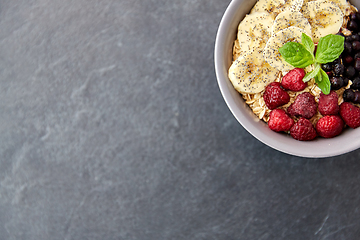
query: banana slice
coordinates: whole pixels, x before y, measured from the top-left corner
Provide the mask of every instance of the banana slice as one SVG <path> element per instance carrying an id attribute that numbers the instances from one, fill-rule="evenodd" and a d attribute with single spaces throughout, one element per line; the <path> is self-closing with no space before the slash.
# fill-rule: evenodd
<path id="1" fill-rule="evenodd" d="M 238 28 L 238 39 L 240 50 L 244 53 L 249 53 L 257 49 L 263 50 L 271 34 L 271 27 L 274 21 L 274 19 L 269 13 L 265 12 L 258 12 L 251 14 L 247 15 L 239 25 Z"/>
<path id="2" fill-rule="evenodd" d="M 288 10 L 279 14 L 276 18 L 272 27 L 272 35 L 274 35 L 278 32 L 284 29 L 292 26 L 300 28 L 306 31 L 307 35 L 312 36 L 311 27 L 308 20 L 299 12 L 293 12 L 289 10 Z"/>
<path id="3" fill-rule="evenodd" d="M 288 42 L 301 42 L 301 39 L 302 33 L 306 33 L 306 31 L 302 29 L 297 27 L 292 26 L 290 27 L 282 30 L 276 33 L 276 35 L 272 36 L 268 41 L 264 50 L 263 56 L 264 56 L 266 62 L 268 63 L 273 67 L 280 71 L 284 72 L 289 71 L 295 67 L 292 66 L 283 59 L 278 49 Z"/>
<path id="4" fill-rule="evenodd" d="M 267 85 L 272 82 L 275 81 L 279 72 L 274 68 L 273 68 L 266 62 L 265 62 L 261 53 L 254 51 L 256 52 L 251 53 L 241 56 L 236 60 L 234 61 L 229 70 L 228 76 L 234 87 L 238 92 L 243 93 L 247 93 L 251 94 L 258 93 L 264 90 Z"/>
<path id="5" fill-rule="evenodd" d="M 335 4 L 327 0 L 320 0 L 316 1 L 311 1 L 305 4 L 302 9 L 304 17 L 307 18 L 312 28 L 312 36 L 315 43 L 317 43 L 321 37 L 323 37 L 329 34 L 334 34 L 338 33 L 343 23 L 343 14 L 340 8 Z"/>
<path id="6" fill-rule="evenodd" d="M 327 2 L 331 2 L 338 6 L 341 10 L 344 16 L 349 16 L 352 11 L 351 4 L 346 0 L 326 0 Z M 302 4 L 306 5 L 305 4 L 311 1 L 315 1 L 313 0 L 303 0 L 305 2 Z"/>
<path id="7" fill-rule="evenodd" d="M 267 12 L 275 17 L 280 13 L 286 9 L 293 11 L 300 11 L 304 0 L 259 0 L 255 5 L 252 10 L 251 13 L 256 12 Z"/>

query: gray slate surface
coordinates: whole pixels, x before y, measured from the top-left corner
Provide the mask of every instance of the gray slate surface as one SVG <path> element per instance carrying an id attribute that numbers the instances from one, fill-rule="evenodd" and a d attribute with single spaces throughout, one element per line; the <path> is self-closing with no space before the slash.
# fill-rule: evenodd
<path id="1" fill-rule="evenodd" d="M 340 156 L 327 159 L 309 159 L 290 156 L 271 149 L 255 139 L 240 126 L 228 109 L 217 86 L 213 62 L 213 49 L 218 24 L 230 0 L 142 0 L 0 0 L 0 240 L 75 240 L 79 239 L 124 240 L 256 239 L 261 240 L 285 239 L 289 240 L 318 239 L 358 239 L 360 235 L 359 194 L 360 150 Z"/>

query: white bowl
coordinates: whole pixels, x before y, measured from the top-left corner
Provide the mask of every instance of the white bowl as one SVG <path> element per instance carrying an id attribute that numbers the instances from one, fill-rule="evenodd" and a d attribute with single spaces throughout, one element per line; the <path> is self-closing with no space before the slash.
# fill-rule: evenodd
<path id="1" fill-rule="evenodd" d="M 224 99 L 232 113 L 241 125 L 251 134 L 260 141 L 269 146 L 282 152 L 297 156 L 315 158 L 335 156 L 352 151 L 360 147 L 360 127 L 356 129 L 352 129 L 348 128 L 344 130 L 342 134 L 336 137 L 328 139 L 318 137 L 312 141 L 298 141 L 294 139 L 289 135 L 284 133 L 277 133 L 269 129 L 266 123 L 260 120 L 256 117 L 240 95 L 233 87 L 228 78 L 227 73 L 232 61 L 232 50 L 233 42 L 236 37 L 237 29 L 238 25 L 255 4 L 256 0 L 233 0 L 229 5 L 225 12 L 218 29 L 215 45 L 215 68 L 218 84 Z M 360 10 L 360 0 L 349 1 Z"/>

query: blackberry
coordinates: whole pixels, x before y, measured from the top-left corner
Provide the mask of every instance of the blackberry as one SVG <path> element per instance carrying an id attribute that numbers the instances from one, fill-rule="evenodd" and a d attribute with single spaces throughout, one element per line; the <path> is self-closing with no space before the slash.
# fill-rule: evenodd
<path id="1" fill-rule="evenodd" d="M 351 78 L 356 74 L 356 70 L 355 69 L 353 66 L 348 66 L 345 70 L 345 76 Z"/>
<path id="2" fill-rule="evenodd" d="M 348 65 L 352 63 L 354 59 L 353 58 L 352 56 L 348 55 L 347 55 L 343 57 L 343 61 L 345 65 L 346 63 Z"/>
<path id="3" fill-rule="evenodd" d="M 335 64 L 334 67 L 334 72 L 336 76 L 339 76 L 343 74 L 345 69 L 344 65 L 340 64 Z"/>
<path id="4" fill-rule="evenodd" d="M 358 34 L 354 34 L 349 36 L 352 42 L 353 41 L 359 41 L 360 40 L 360 36 Z"/>
<path id="5" fill-rule="evenodd" d="M 359 51 L 360 49 L 360 41 L 353 41 L 352 44 L 352 49 L 355 51 Z"/>
<path id="6" fill-rule="evenodd" d="M 327 64 L 322 64 L 322 66 L 321 66 L 324 71 L 327 72 L 332 71 L 333 67 L 330 63 L 325 63 Z"/>
<path id="7" fill-rule="evenodd" d="M 354 101 L 355 95 L 354 91 L 350 89 L 346 89 L 343 94 L 343 98 L 345 102 L 350 102 Z"/>
<path id="8" fill-rule="evenodd" d="M 350 87 L 352 89 L 354 89 L 359 90 L 360 88 L 360 77 L 358 76 L 354 78 Z"/>
<path id="9" fill-rule="evenodd" d="M 336 59 L 330 64 L 334 65 L 337 64 L 341 64 L 341 58 L 340 57 Z"/>
<path id="10" fill-rule="evenodd" d="M 330 78 L 331 88 L 333 90 L 337 90 L 341 88 L 342 86 L 343 88 L 344 83 L 343 78 L 338 76 L 339 77 L 334 77 Z"/>
<path id="11" fill-rule="evenodd" d="M 359 52 L 354 55 L 354 59 L 359 58 L 360 58 L 360 52 Z"/>
<path id="12" fill-rule="evenodd" d="M 356 21 L 354 20 L 352 20 L 348 22 L 347 28 L 352 31 L 357 31 L 358 29 L 358 25 Z"/>
<path id="13" fill-rule="evenodd" d="M 356 13 L 352 13 L 351 12 L 350 17 L 351 20 L 355 20 L 356 22 L 357 18 L 357 17 Z"/>
<path id="14" fill-rule="evenodd" d="M 350 54 L 352 53 L 352 44 L 349 42 L 345 41 L 344 44 L 344 52 Z"/>
<path id="15" fill-rule="evenodd" d="M 357 58 L 355 61 L 354 67 L 356 71 L 360 72 L 360 58 Z"/>
<path id="16" fill-rule="evenodd" d="M 354 92 L 354 98 L 352 102 L 355 103 L 360 103 L 360 92 L 359 91 L 355 91 L 357 92 Z"/>

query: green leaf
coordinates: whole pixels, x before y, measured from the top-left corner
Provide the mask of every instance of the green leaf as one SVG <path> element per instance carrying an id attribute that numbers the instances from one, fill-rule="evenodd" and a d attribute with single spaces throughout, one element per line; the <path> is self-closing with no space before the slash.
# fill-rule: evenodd
<path id="1" fill-rule="evenodd" d="M 320 69 L 321 69 L 319 64 L 315 64 L 316 67 L 315 68 L 313 71 L 306 73 L 306 74 L 303 79 L 303 82 L 307 82 L 319 74 Z"/>
<path id="2" fill-rule="evenodd" d="M 302 44 L 295 42 L 288 42 L 278 49 L 280 50 L 279 51 L 284 60 L 294 67 L 299 68 L 304 68 L 314 63 L 313 53 L 312 55 Z"/>
<path id="3" fill-rule="evenodd" d="M 315 48 L 315 46 L 312 40 L 309 36 L 304 33 L 302 33 L 301 41 L 305 48 L 311 53 L 313 53 Z"/>
<path id="4" fill-rule="evenodd" d="M 326 36 L 321 38 L 320 38 L 319 42 L 317 46 L 317 49 L 315 58 L 316 62 L 324 64 L 325 63 L 331 62 L 338 58 L 343 51 L 344 49 L 344 42 L 345 38 L 343 36 L 330 34 Z"/>
<path id="5" fill-rule="evenodd" d="M 325 71 L 324 72 L 321 68 L 319 72 L 315 77 L 315 81 L 320 89 L 321 89 L 324 94 L 327 95 L 330 93 L 331 85 L 329 78 Z"/>

